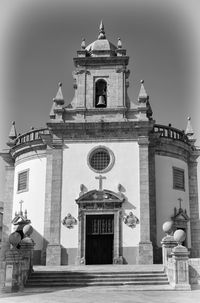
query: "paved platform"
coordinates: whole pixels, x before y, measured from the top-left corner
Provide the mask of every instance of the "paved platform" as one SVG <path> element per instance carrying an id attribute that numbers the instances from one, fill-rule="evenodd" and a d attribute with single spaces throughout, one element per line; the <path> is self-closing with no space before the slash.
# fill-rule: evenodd
<path id="1" fill-rule="evenodd" d="M 114 265 L 110 264 L 112 265 L 82 265 L 76 266 L 78 265 L 56 266 L 34 266 L 33 269 L 35 271 L 61 271 L 88 272 L 88 271 L 93 272 L 125 272 L 123 271 L 132 272 L 146 272 L 161 271 L 165 270 L 162 264 L 141 265 L 125 265 L 127 264 L 119 265 Z"/>
<path id="2" fill-rule="evenodd" d="M 163 286 L 156 285 L 146 286 L 148 285 L 132 286 L 125 285 L 123 286 L 104 286 L 99 287 L 95 286 L 81 287 L 59 287 L 31 288 L 25 288 L 23 292 L 8 294 L 0 294 L 0 303 L 52 303 L 60 303 L 64 302 L 68 303 L 101 303 L 99 302 L 108 303 L 119 303 L 123 302 L 128 303 L 200 303 L 200 286 L 193 287 L 193 291 L 176 291 L 166 284 L 163 290 Z M 143 265 L 142 267 L 139 265 L 102 265 L 95 266 L 91 265 L 85 266 L 60 266 L 58 267 L 34 266 L 34 270 L 41 271 L 49 270 L 56 271 L 86 271 L 90 270 L 91 272 L 100 271 L 117 271 L 115 272 L 124 271 L 158 271 L 163 270 L 163 265 Z"/>
<path id="3" fill-rule="evenodd" d="M 64 302 L 69 303 L 101 303 L 99 302 L 108 303 L 119 303 L 123 302 L 128 303 L 185 303 L 200 303 L 200 288 L 195 289 L 191 291 L 181 291 L 167 290 L 163 291 L 147 290 L 137 290 L 136 288 L 132 289 L 129 287 L 86 287 L 82 288 L 62 289 L 47 289 L 49 288 L 41 289 L 30 289 L 23 292 L 12 294 L 0 294 L 0 302 L 3 303 L 51 303 L 60 303 Z"/>

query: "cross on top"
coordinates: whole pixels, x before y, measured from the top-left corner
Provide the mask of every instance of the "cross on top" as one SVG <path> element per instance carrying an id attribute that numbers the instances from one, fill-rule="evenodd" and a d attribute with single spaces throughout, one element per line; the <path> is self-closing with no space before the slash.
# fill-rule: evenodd
<path id="1" fill-rule="evenodd" d="M 99 180 L 99 191 L 102 191 L 102 187 L 103 183 L 102 185 L 103 181 L 102 183 L 103 179 L 106 179 L 106 177 L 104 177 L 101 175 L 100 175 L 97 177 L 94 178 Z"/>
<path id="2" fill-rule="evenodd" d="M 182 198 L 178 198 L 179 203 L 179 207 L 181 210 L 181 204 L 183 200 Z"/>

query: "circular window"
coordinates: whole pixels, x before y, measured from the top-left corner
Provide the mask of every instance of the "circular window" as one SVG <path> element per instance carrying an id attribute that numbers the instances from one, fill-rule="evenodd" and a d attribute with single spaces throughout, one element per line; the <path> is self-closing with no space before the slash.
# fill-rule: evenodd
<path id="1" fill-rule="evenodd" d="M 110 170 L 113 165 L 114 161 L 114 156 L 112 152 L 112 151 L 105 147 L 101 146 L 98 147 L 94 149 L 89 153 L 88 162 L 89 167 L 96 172 L 105 172 L 109 170 Z"/>

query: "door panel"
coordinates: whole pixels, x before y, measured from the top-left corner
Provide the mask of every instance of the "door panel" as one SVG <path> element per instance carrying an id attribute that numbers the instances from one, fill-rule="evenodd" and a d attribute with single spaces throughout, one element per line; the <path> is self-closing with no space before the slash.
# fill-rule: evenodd
<path id="1" fill-rule="evenodd" d="M 86 264 L 112 264 L 113 256 L 113 246 L 114 234 L 113 227 L 114 215 L 87 215 L 86 218 Z"/>

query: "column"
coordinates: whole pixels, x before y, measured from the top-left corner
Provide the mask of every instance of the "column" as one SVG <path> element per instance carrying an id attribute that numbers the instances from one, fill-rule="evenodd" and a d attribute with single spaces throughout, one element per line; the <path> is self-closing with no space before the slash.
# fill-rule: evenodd
<path id="1" fill-rule="evenodd" d="M 61 249 L 60 240 L 61 218 L 61 208 L 62 186 L 62 152 L 63 154 L 62 148 L 51 149 L 47 150 L 47 158 L 46 181 L 45 208 L 44 231 L 44 236 L 46 243 L 44 249 L 47 244 L 46 255 L 46 265 L 61 265 Z"/>
<path id="2" fill-rule="evenodd" d="M 152 244 L 150 240 L 150 215 L 149 182 L 149 140 L 147 136 L 140 136 L 138 141 L 139 147 L 139 162 L 140 170 L 139 168 L 140 178 L 140 236 L 139 249 L 137 261 L 138 264 L 153 264 L 153 251 Z"/>

